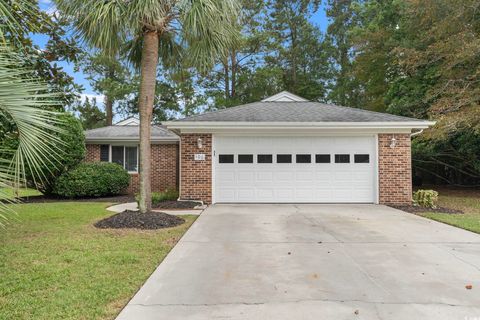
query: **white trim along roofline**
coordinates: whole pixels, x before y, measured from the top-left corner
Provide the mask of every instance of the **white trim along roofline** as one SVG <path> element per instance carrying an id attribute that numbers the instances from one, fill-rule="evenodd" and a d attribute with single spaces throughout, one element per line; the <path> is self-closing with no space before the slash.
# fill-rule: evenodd
<path id="1" fill-rule="evenodd" d="M 356 129 L 360 130 L 365 129 L 411 129 L 425 129 L 437 123 L 433 121 L 397 121 L 375 122 L 258 122 L 214 121 L 170 121 L 162 123 L 170 130 L 187 130 L 198 129 L 203 130 L 207 129 L 218 130 L 251 129 L 259 130 L 284 129 Z"/>
<path id="2" fill-rule="evenodd" d="M 119 143 L 123 142 L 128 143 L 139 143 L 139 139 L 138 137 L 134 138 L 130 137 L 119 137 L 111 138 L 103 137 L 99 137 L 97 138 L 87 138 L 85 139 L 86 143 L 89 143 L 94 142 L 97 144 L 104 144 Z M 151 143 L 153 144 L 168 143 L 170 144 L 179 142 L 179 137 L 165 137 L 161 138 L 151 138 Z"/>

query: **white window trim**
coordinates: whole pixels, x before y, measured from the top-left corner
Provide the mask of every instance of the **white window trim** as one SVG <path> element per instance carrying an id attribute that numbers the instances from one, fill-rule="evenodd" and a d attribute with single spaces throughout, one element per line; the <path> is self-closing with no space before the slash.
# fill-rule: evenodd
<path id="1" fill-rule="evenodd" d="M 126 169 L 125 167 L 126 161 L 126 155 L 125 148 L 128 147 L 136 147 L 137 149 L 137 154 L 136 152 L 137 158 L 137 170 L 133 171 L 130 171 L 129 169 L 128 173 L 133 174 L 138 173 L 139 161 L 139 145 L 135 144 L 109 144 L 109 162 L 112 163 L 112 146 L 119 146 L 123 147 L 123 168 Z"/>

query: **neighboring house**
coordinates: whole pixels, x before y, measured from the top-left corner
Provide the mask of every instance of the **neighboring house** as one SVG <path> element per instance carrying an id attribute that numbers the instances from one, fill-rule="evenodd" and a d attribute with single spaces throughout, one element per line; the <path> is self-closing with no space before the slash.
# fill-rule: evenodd
<path id="1" fill-rule="evenodd" d="M 248 104 L 167 122 L 162 126 L 152 126 L 152 189 L 156 191 L 178 186 L 181 200 L 200 200 L 206 203 L 236 202 L 299 203 L 363 203 L 406 204 L 411 202 L 411 134 L 414 129 L 424 129 L 434 124 L 433 122 L 308 101 L 288 92 L 282 92 L 259 102 Z M 87 161 L 110 161 L 119 163 L 132 173 L 132 183 L 128 191 L 134 192 L 138 189 L 137 164 L 138 120 L 129 119 L 116 125 L 87 131 Z"/>

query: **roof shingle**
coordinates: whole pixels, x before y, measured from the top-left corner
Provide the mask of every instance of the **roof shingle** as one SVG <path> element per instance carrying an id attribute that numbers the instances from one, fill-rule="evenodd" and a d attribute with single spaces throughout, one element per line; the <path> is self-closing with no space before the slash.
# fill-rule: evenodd
<path id="1" fill-rule="evenodd" d="M 108 140 L 139 140 L 139 126 L 125 125 L 113 125 L 85 131 L 86 140 L 99 140 L 103 139 Z M 178 136 L 171 131 L 167 129 L 163 126 L 153 125 L 151 128 L 151 140 L 178 140 Z"/>
<path id="2" fill-rule="evenodd" d="M 257 102 L 206 113 L 177 120 L 181 122 L 200 121 L 250 122 L 394 122 L 417 121 L 425 121 L 417 119 L 376 112 L 365 110 L 315 102 L 276 102 Z"/>

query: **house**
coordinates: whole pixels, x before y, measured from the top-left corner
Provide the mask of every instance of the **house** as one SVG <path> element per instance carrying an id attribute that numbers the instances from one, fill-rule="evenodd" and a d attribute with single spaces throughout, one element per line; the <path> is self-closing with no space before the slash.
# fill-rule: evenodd
<path id="1" fill-rule="evenodd" d="M 162 190 L 168 187 L 179 187 L 181 200 L 200 200 L 206 203 L 240 202 L 269 203 L 354 203 L 406 204 L 411 202 L 411 135 L 414 131 L 429 128 L 434 122 L 308 101 L 291 93 L 285 91 L 261 101 L 193 116 L 152 127 L 152 190 Z M 129 119 L 117 125 L 86 131 L 87 161 L 112 161 L 123 165 L 133 176 L 128 192 L 136 192 L 138 188 L 138 119 Z"/>

